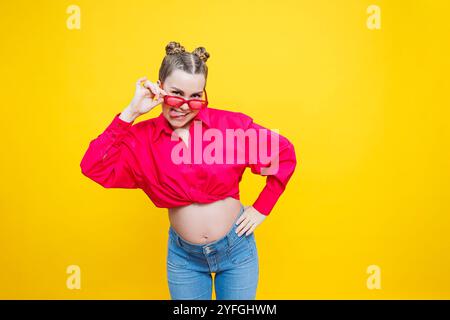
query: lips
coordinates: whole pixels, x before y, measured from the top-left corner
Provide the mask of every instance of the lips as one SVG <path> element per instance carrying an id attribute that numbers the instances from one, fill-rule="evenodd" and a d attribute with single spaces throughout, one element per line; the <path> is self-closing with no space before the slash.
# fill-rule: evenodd
<path id="1" fill-rule="evenodd" d="M 188 114 L 190 113 L 188 112 L 180 112 L 174 109 L 170 109 L 169 114 L 171 117 L 176 118 L 183 118 Z"/>

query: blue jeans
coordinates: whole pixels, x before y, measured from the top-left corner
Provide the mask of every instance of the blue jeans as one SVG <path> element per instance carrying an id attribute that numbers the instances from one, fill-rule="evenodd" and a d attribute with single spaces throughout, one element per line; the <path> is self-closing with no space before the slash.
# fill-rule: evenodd
<path id="1" fill-rule="evenodd" d="M 237 227 L 236 223 L 237 217 L 230 231 L 220 239 L 206 244 L 193 244 L 180 237 L 174 229 L 170 226 L 169 230 L 167 260 L 167 272 L 170 295 L 173 300 L 189 299 L 212 300 L 212 288 L 213 284 L 212 273 L 215 273 L 214 286 L 217 300 L 251 300 L 255 299 L 259 273 L 259 264 L 254 232 L 248 236 L 244 234 L 239 237 L 235 231 Z M 245 207 L 241 204 L 239 216 L 243 213 Z"/>

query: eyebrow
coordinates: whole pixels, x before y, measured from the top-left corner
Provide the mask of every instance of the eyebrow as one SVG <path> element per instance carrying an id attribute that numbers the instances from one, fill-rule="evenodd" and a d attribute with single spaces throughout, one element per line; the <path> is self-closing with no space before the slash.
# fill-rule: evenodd
<path id="1" fill-rule="evenodd" d="M 183 90 L 180 89 L 175 87 L 171 87 L 171 88 L 176 90 L 179 91 L 184 94 Z M 194 93 L 190 96 L 197 94 L 201 95 L 200 94 L 204 91 L 199 91 L 201 92 Z"/>

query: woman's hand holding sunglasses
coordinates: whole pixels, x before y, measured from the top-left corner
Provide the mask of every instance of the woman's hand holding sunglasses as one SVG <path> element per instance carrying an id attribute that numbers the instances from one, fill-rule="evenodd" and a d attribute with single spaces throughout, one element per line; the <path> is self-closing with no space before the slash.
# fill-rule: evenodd
<path id="1" fill-rule="evenodd" d="M 135 94 L 131 102 L 123 112 L 121 113 L 120 118 L 125 121 L 128 122 L 134 121 L 138 116 L 145 114 L 164 101 L 164 95 L 168 95 L 165 91 L 154 83 L 148 80 L 147 81 L 147 77 L 141 77 L 136 83 Z"/>

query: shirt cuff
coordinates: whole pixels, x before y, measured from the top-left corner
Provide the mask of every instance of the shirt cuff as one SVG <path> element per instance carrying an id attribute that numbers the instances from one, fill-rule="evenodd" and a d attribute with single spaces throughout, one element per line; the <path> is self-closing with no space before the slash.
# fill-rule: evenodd
<path id="1" fill-rule="evenodd" d="M 281 195 L 283 193 L 284 189 L 279 190 L 275 190 L 274 191 L 273 186 L 266 185 L 256 200 L 253 204 L 253 207 L 262 214 L 268 216 L 271 212 L 276 203 Z"/>
<path id="2" fill-rule="evenodd" d="M 119 118 L 119 117 L 121 113 L 117 113 L 114 118 L 108 127 L 108 129 L 113 129 L 113 131 L 120 131 L 125 130 L 131 127 L 134 121 L 134 120 L 130 122 L 127 122 Z"/>

